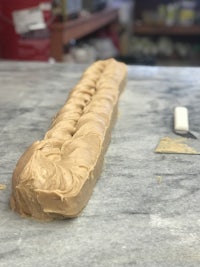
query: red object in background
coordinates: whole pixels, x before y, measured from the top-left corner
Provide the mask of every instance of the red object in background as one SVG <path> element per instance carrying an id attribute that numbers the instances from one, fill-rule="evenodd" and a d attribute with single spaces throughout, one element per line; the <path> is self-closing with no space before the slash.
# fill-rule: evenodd
<path id="1" fill-rule="evenodd" d="M 110 39 L 117 50 L 118 51 L 120 51 L 120 42 L 119 38 L 118 25 L 114 23 L 112 23 L 106 28 L 102 29 L 97 32 L 97 36 L 101 38 L 108 37 L 106 38 L 110 38 Z"/>
<path id="2" fill-rule="evenodd" d="M 0 0 L 0 16 L 1 34 L 0 38 L 1 42 L 1 57 L 6 59 L 21 60 L 31 60 L 46 61 L 49 59 L 50 49 L 50 44 L 49 31 L 48 26 L 44 29 L 37 30 L 33 30 L 22 34 L 16 33 L 15 26 L 13 20 L 13 11 L 18 11 L 37 7 L 41 7 L 46 24 L 47 26 L 51 19 L 51 0 L 4 0 Z"/>
<path id="3" fill-rule="evenodd" d="M 0 21 L 0 59 L 2 56 L 2 24 Z M 1 2 L 0 0 L 0 15 L 2 13 Z"/>

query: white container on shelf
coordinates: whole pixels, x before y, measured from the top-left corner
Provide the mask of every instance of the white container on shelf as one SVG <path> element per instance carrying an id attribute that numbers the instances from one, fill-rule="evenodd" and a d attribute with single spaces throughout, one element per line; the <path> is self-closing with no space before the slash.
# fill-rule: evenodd
<path id="1" fill-rule="evenodd" d="M 180 9 L 179 14 L 179 24 L 185 26 L 190 26 L 194 23 L 195 17 L 195 12 L 196 2 L 194 1 L 183 0 L 185 1 L 181 1 Z"/>

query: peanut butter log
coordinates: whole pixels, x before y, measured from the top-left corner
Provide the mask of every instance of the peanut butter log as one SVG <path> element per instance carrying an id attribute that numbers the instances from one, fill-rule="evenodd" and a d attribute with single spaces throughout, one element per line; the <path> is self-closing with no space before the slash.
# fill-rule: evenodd
<path id="1" fill-rule="evenodd" d="M 113 59 L 102 61 L 98 61 L 91 65 L 84 73 L 80 81 L 71 92 L 65 104 L 57 114 L 53 120 L 49 129 L 46 133 L 43 140 L 34 142 L 24 153 L 19 160 L 14 171 L 12 179 L 12 185 L 11 208 L 24 216 L 30 216 L 36 219 L 43 220 L 49 220 L 57 218 L 76 217 L 83 209 L 86 205 L 91 195 L 96 182 L 101 173 L 104 156 L 110 141 L 112 128 L 116 119 L 118 99 L 125 83 L 127 70 L 125 64 L 117 62 Z"/>

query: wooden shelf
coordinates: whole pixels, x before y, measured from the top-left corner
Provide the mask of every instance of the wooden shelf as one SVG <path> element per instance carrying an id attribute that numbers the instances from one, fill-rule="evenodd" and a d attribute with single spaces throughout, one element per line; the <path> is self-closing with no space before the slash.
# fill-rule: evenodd
<path id="1" fill-rule="evenodd" d="M 113 9 L 109 8 L 99 12 L 92 14 L 87 17 L 83 17 L 62 23 L 54 23 L 50 26 L 51 38 L 51 56 L 57 61 L 62 61 L 63 53 L 63 45 L 64 45 L 68 44 L 71 39 L 78 39 L 83 37 L 111 23 L 116 20 L 117 20 L 118 16 L 118 9 Z"/>
<path id="2" fill-rule="evenodd" d="M 200 35 L 200 27 L 199 25 L 191 26 L 163 26 L 157 26 L 143 25 L 139 25 L 135 24 L 133 28 L 133 34 L 142 35 L 191 35 Z"/>

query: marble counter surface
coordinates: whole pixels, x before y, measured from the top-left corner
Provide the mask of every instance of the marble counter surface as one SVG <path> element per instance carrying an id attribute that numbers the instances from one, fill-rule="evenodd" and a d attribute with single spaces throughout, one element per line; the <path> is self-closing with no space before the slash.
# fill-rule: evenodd
<path id="1" fill-rule="evenodd" d="M 158 267 L 200 266 L 200 156 L 155 154 L 154 150 L 160 138 L 171 132 L 171 124 L 173 108 L 177 105 L 184 105 L 188 107 L 190 114 L 190 129 L 200 133 L 200 103 L 200 68 L 180 68 L 129 66 L 129 75 L 126 89 L 121 97 L 119 111 L 119 116 L 106 157 L 102 175 L 87 206 L 79 218 L 75 219 L 42 223 L 29 219 L 24 219 L 9 209 L 9 199 L 11 192 L 11 180 L 12 172 L 18 159 L 27 147 L 34 141 L 42 138 L 49 125 L 52 118 L 64 102 L 70 89 L 76 84 L 85 66 L 81 65 L 69 65 L 61 64 L 0 62 L 0 184 L 5 184 L 6 188 L 0 191 L 0 267 L 27 267 L 32 266 L 79 267 L 83 266 L 90 267 L 122 267 L 131 266 Z"/>

